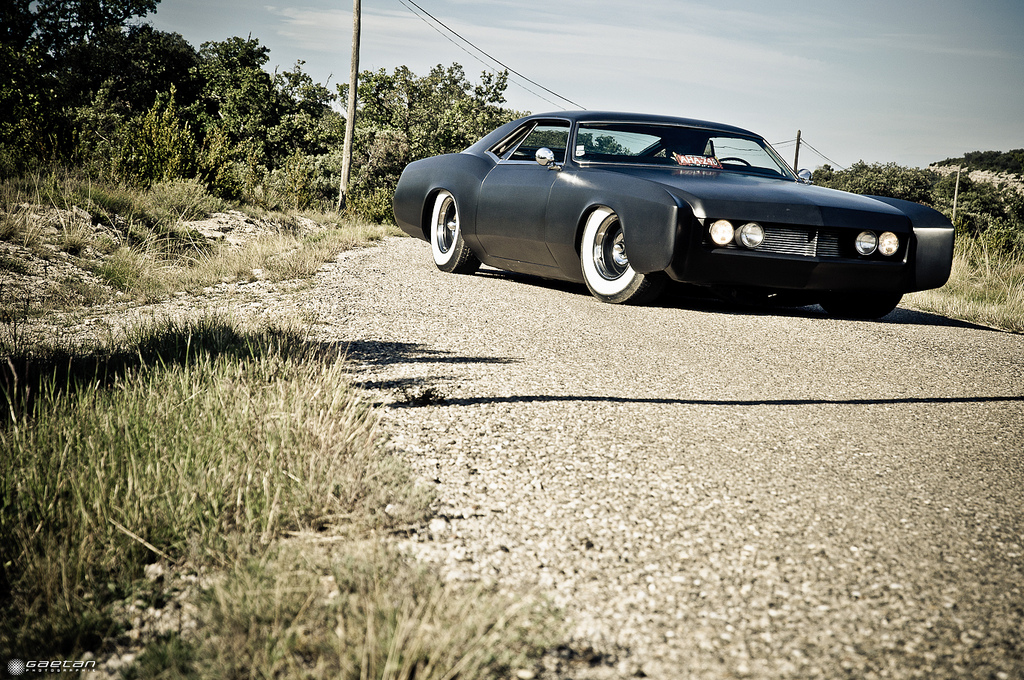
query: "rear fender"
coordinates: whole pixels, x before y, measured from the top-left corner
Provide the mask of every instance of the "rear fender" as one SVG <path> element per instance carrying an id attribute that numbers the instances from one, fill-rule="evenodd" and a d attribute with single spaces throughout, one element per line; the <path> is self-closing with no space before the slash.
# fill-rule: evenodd
<path id="1" fill-rule="evenodd" d="M 404 170 L 395 189 L 393 205 L 396 222 L 403 231 L 411 236 L 429 241 L 429 221 L 434 199 L 439 191 L 446 190 L 452 192 L 458 206 L 463 237 L 477 253 L 475 234 L 476 212 L 480 184 L 493 164 L 487 160 L 465 153 L 432 157 L 411 163 Z"/>

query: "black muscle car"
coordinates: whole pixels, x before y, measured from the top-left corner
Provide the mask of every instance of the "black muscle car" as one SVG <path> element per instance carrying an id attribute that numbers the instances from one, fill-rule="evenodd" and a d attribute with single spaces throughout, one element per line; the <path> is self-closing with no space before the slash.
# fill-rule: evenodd
<path id="1" fill-rule="evenodd" d="M 929 207 L 897 199 L 856 195 L 811 185 L 808 172 L 795 173 L 760 136 L 737 127 L 683 118 L 599 112 L 569 112 L 529 116 L 500 127 L 463 152 L 419 160 L 405 167 L 394 196 L 396 222 L 408 234 L 429 241 L 436 265 L 445 272 L 472 273 L 482 263 L 505 270 L 585 283 L 594 296 L 611 303 L 651 301 L 668 279 L 722 292 L 819 304 L 832 315 L 875 319 L 892 311 L 905 293 L 942 286 L 950 275 L 954 229 L 948 218 Z"/>

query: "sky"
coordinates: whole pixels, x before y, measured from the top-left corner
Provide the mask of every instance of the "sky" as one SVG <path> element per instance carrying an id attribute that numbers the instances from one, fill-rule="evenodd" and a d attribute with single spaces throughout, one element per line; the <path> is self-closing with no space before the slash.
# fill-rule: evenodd
<path id="1" fill-rule="evenodd" d="M 813 169 L 827 163 L 844 169 L 859 160 L 918 167 L 973 151 L 1024 149 L 1024 3 L 1019 0 L 716 0 L 414 0 L 417 5 L 483 51 L 529 80 L 511 74 L 505 106 L 530 113 L 580 108 L 675 115 L 736 125 L 762 135 L 792 161 L 797 130 L 803 134 L 799 165 Z M 155 13 L 145 18 L 159 30 L 179 33 L 197 49 L 203 42 L 251 36 L 270 49 L 269 71 L 289 69 L 302 59 L 304 72 L 330 87 L 349 81 L 353 8 L 351 0 L 275 0 L 273 5 L 250 0 L 161 0 Z M 400 0 L 362 0 L 360 70 L 392 70 L 403 65 L 422 77 L 434 66 L 460 63 L 471 81 L 479 82 L 481 71 L 501 68 Z"/>

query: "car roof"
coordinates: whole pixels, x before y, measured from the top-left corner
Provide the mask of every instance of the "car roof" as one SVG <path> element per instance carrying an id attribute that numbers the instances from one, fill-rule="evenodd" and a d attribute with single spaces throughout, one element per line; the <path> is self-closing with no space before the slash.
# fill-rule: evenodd
<path id="1" fill-rule="evenodd" d="M 539 119 L 560 119 L 572 122 L 603 122 L 607 123 L 628 122 L 656 124 L 679 125 L 759 137 L 756 133 L 730 125 L 703 120 L 654 114 L 643 114 L 623 112 L 578 110 L 580 111 L 562 111 L 532 114 L 518 119 L 500 127 L 485 136 L 465 151 L 472 153 L 481 153 L 495 144 L 527 121 Z"/>
<path id="2" fill-rule="evenodd" d="M 744 129 L 725 124 L 703 120 L 664 115 L 606 111 L 583 111 L 555 112 L 531 115 L 525 118 L 566 118 L 575 122 L 630 122 L 671 124 L 705 128 L 751 135 L 756 134 Z"/>

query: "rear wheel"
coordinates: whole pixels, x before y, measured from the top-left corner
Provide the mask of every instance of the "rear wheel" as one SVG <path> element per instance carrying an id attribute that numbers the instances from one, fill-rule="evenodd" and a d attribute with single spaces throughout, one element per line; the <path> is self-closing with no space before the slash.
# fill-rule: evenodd
<path id="1" fill-rule="evenodd" d="M 443 190 L 436 196 L 431 214 L 430 231 L 430 240 L 432 253 L 435 264 L 440 270 L 451 273 L 467 274 L 475 272 L 481 263 L 465 243 L 462 233 L 458 207 L 453 195 L 449 191 Z"/>
<path id="2" fill-rule="evenodd" d="M 640 303 L 652 301 L 661 292 L 665 282 L 664 275 L 660 273 L 643 274 L 635 271 L 629 264 L 621 223 L 615 213 L 605 208 L 600 208 L 590 215 L 585 226 L 581 244 L 581 263 L 584 279 L 589 290 L 596 298 L 609 303 Z"/>
<path id="3" fill-rule="evenodd" d="M 835 317 L 855 319 L 880 319 L 894 310 L 902 299 L 902 293 L 876 293 L 864 292 L 862 293 L 834 293 L 819 301 L 820 306 L 830 315 Z"/>

